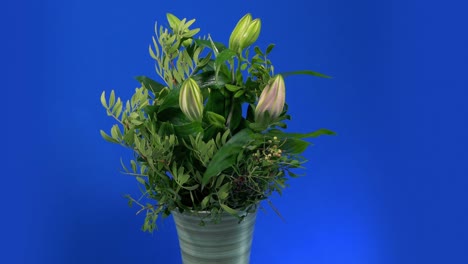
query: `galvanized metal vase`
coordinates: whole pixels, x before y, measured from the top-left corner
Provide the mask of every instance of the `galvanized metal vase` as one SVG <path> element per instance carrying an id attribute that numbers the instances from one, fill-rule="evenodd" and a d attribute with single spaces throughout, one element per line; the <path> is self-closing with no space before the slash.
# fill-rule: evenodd
<path id="1" fill-rule="evenodd" d="M 250 213 L 246 216 L 240 224 L 238 219 L 230 215 L 224 215 L 220 223 L 213 223 L 209 220 L 205 221 L 205 226 L 200 226 L 200 215 L 208 214 L 204 212 L 194 213 L 187 212 L 181 213 L 173 210 L 172 214 L 174 218 L 177 230 L 181 250 L 182 260 L 184 264 L 212 264 L 216 263 L 229 264 L 249 264 L 250 254 L 256 216 L 256 212 Z"/>

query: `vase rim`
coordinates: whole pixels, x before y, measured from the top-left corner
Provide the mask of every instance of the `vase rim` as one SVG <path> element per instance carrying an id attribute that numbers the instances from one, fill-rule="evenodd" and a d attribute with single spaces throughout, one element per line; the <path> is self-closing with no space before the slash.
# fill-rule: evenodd
<path id="1" fill-rule="evenodd" d="M 195 210 L 191 209 L 185 209 L 183 213 L 180 212 L 178 207 L 172 210 L 171 209 L 171 213 L 185 214 L 192 215 L 197 215 L 206 216 L 211 214 L 211 211 L 204 210 L 200 211 Z M 258 203 L 250 208 L 243 210 L 236 210 L 238 213 L 243 214 L 249 214 L 256 213 L 258 208 Z M 225 214 L 230 215 L 229 213 L 225 212 L 222 213 Z"/>

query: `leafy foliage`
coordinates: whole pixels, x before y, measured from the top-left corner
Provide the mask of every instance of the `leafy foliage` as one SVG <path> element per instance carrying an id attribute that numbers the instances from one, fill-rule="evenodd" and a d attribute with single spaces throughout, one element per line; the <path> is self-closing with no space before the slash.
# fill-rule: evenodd
<path id="1" fill-rule="evenodd" d="M 300 168 L 305 161 L 300 155 L 309 144 L 304 138 L 335 134 L 331 130 L 321 129 L 307 134 L 287 133 L 283 130 L 285 120 L 290 119 L 286 104 L 281 115 L 276 118 L 270 118 L 268 123 L 257 123 L 252 113 L 262 91 L 274 76 L 274 67 L 268 57 L 274 46 L 270 44 L 264 51 L 255 46 L 253 56 L 249 55 L 250 48 L 238 51 L 233 51 L 219 42 L 215 42 L 209 37 L 195 38 L 199 28 L 190 29 L 196 20 L 180 19 L 168 13 L 169 28 L 156 25 L 152 44 L 149 48 L 150 56 L 154 59 L 156 72 L 162 83 L 145 76 L 136 77 L 141 85 L 129 100 L 123 102 L 112 89 L 109 95 L 102 93 L 101 102 L 107 112 L 116 122 L 108 132 L 99 131 L 104 139 L 132 150 L 135 156 L 129 163 L 121 162 L 124 173 L 135 177 L 142 187 L 142 196 L 137 199 L 127 195 L 130 205 L 137 204 L 146 215 L 143 227 L 143 231 L 154 231 L 159 216 L 168 216 L 172 210 L 202 210 L 211 212 L 212 219 L 218 221 L 224 211 L 241 218 L 240 211 L 254 210 L 260 201 L 266 199 L 274 192 L 281 193 L 289 177 L 295 177 L 293 169 Z M 179 101 L 181 86 L 187 78 L 192 78 L 200 90 L 204 103 L 203 118 L 192 121 L 180 110 Z M 324 77 L 328 76 L 310 71 L 300 71 L 287 74 L 300 73 Z M 247 116 L 243 116 L 242 105 L 248 106 Z"/>

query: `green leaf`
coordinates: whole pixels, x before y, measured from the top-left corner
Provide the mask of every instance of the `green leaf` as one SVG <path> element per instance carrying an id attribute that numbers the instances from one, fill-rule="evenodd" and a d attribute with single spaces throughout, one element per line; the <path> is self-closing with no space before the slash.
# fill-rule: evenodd
<path id="1" fill-rule="evenodd" d="M 113 107 L 115 102 L 115 94 L 114 90 L 112 90 L 110 95 L 109 102 L 109 108 Z"/>
<path id="2" fill-rule="evenodd" d="M 240 65 L 242 66 L 240 67 L 243 72 L 247 67 L 249 65 L 245 63 Z"/>
<path id="3" fill-rule="evenodd" d="M 129 171 L 126 167 L 121 157 L 120 159 L 121 165 L 124 170 L 124 171 L 128 173 Z"/>
<path id="4" fill-rule="evenodd" d="M 226 89 L 232 92 L 235 92 L 239 90 L 240 89 L 242 89 L 242 87 L 234 85 L 229 84 L 225 84 Z"/>
<path id="5" fill-rule="evenodd" d="M 235 164 L 237 155 L 250 140 L 251 142 L 253 133 L 250 129 L 243 129 L 232 137 L 232 138 L 223 145 L 213 157 L 206 170 L 203 176 L 202 184 L 205 185 L 209 182 L 211 178 L 219 174 L 219 173 Z"/>
<path id="6" fill-rule="evenodd" d="M 200 133 L 203 133 L 203 129 L 201 123 L 199 122 L 191 122 L 193 123 L 189 123 L 181 125 L 174 125 L 173 127 L 176 135 L 183 138 L 186 138 L 191 135 L 194 136 L 195 136 Z"/>
<path id="7" fill-rule="evenodd" d="M 215 60 L 215 64 L 216 78 L 219 74 L 219 72 L 224 64 L 224 67 L 222 72 L 226 71 L 229 72 L 229 71 L 227 68 L 225 63 L 235 57 L 237 54 L 236 52 L 229 49 L 225 49 L 217 55 Z"/>
<path id="8" fill-rule="evenodd" d="M 145 76 L 138 76 L 134 78 L 139 81 L 143 87 L 151 91 L 156 94 L 157 92 L 158 94 L 161 90 L 165 88 L 165 86 L 164 85 Z"/>
<path id="9" fill-rule="evenodd" d="M 229 49 L 225 49 L 217 55 L 215 61 L 215 65 L 216 73 L 218 72 L 222 64 L 223 64 L 227 61 L 235 57 L 237 53 Z"/>
<path id="10" fill-rule="evenodd" d="M 199 69 L 203 69 L 204 66 L 208 64 L 208 63 L 211 59 L 212 55 L 212 51 L 210 51 L 207 55 L 207 56 L 202 59 L 198 61 L 197 70 Z"/>
<path id="11" fill-rule="evenodd" d="M 113 109 L 112 112 L 113 113 L 115 117 L 119 118 L 120 114 L 121 116 L 122 110 L 122 102 L 120 98 L 118 98 L 116 104 L 115 104 Z"/>
<path id="12" fill-rule="evenodd" d="M 188 37 L 192 37 L 200 31 L 200 28 L 196 28 L 196 29 L 191 30 L 186 33 L 184 33 L 184 36 Z"/>
<path id="13" fill-rule="evenodd" d="M 105 91 L 103 91 L 101 95 L 100 101 L 101 99 L 101 105 L 102 103 L 103 107 L 107 109 L 108 107 L 106 102 Z"/>
<path id="14" fill-rule="evenodd" d="M 234 94 L 234 98 L 238 98 L 244 94 L 246 92 L 244 90 L 240 90 L 238 91 Z"/>
<path id="15" fill-rule="evenodd" d="M 268 127 L 267 125 L 260 123 L 252 122 L 254 123 L 249 123 L 248 127 L 253 130 L 257 132 L 261 132 L 267 129 Z"/>
<path id="16" fill-rule="evenodd" d="M 139 183 L 144 185 L 146 181 L 142 178 L 140 177 L 136 177 L 136 178 Z"/>
<path id="17" fill-rule="evenodd" d="M 154 49 L 155 47 L 156 55 L 155 53 L 156 57 L 159 57 L 160 53 L 159 49 L 158 44 L 154 36 L 152 38 Z M 149 45 L 149 46 L 151 50 L 151 45 Z M 154 59 L 156 59 L 155 57 Z"/>
<path id="18" fill-rule="evenodd" d="M 237 216 L 237 211 L 224 204 L 220 204 L 220 205 L 224 211 L 225 210 L 228 213 L 234 216 Z"/>
<path id="19" fill-rule="evenodd" d="M 282 137 L 289 137 L 301 139 L 303 138 L 307 138 L 318 137 L 324 135 L 336 135 L 336 133 L 332 131 L 327 129 L 322 128 L 313 132 L 307 133 L 287 133 L 280 130 L 275 129 L 268 132 L 269 135 L 274 136 L 276 135 Z"/>
<path id="20" fill-rule="evenodd" d="M 263 56 L 264 55 L 260 48 L 257 46 L 255 46 L 254 50 L 256 54 Z"/>
<path id="21" fill-rule="evenodd" d="M 169 122 L 158 122 L 159 131 L 158 129 L 157 133 L 160 135 L 163 136 L 168 136 L 175 133 L 174 130 L 173 124 Z"/>
<path id="22" fill-rule="evenodd" d="M 218 178 L 217 176 L 216 185 L 215 183 L 215 188 L 219 188 L 224 181 L 225 177 L 225 174 L 221 174 Z"/>
<path id="23" fill-rule="evenodd" d="M 168 108 L 174 108 L 172 107 L 178 108 L 179 106 L 179 100 L 180 88 L 178 87 L 176 87 L 171 90 L 170 90 L 169 94 L 165 97 L 163 102 L 162 102 L 160 108 L 159 106 L 158 113 L 159 113 Z"/>
<path id="24" fill-rule="evenodd" d="M 188 28 L 197 20 L 193 19 L 188 21 L 187 21 L 184 26 L 186 28 Z"/>
<path id="25" fill-rule="evenodd" d="M 268 55 L 272 50 L 275 46 L 275 44 L 269 44 L 269 45 L 266 50 L 266 55 Z"/>
<path id="26" fill-rule="evenodd" d="M 199 46 L 206 47 L 211 49 L 212 47 L 212 45 L 210 41 L 209 40 L 195 39 L 194 38 L 194 42 Z M 223 43 L 219 42 L 213 42 L 215 46 L 218 51 L 219 52 L 220 52 L 226 49 L 225 45 Z"/>
<path id="27" fill-rule="evenodd" d="M 178 182 L 180 186 L 181 184 L 181 186 L 187 182 L 190 176 L 187 174 L 181 174 L 179 175 L 178 176 Z"/>
<path id="28" fill-rule="evenodd" d="M 302 136 L 303 138 L 316 137 L 324 135 L 338 135 L 335 132 L 327 129 L 322 128 L 313 132 L 302 134 Z M 295 134 L 294 132 L 293 134 Z"/>
<path id="29" fill-rule="evenodd" d="M 180 23 L 181 22 L 179 18 L 178 18 L 174 15 L 170 13 L 167 13 L 166 16 L 170 26 L 174 31 L 177 29 Z"/>
<path id="30" fill-rule="evenodd" d="M 213 112 L 209 111 L 208 110 L 205 114 L 205 120 L 207 123 L 216 127 L 224 127 L 226 121 L 224 117 L 223 116 Z"/>
<path id="31" fill-rule="evenodd" d="M 226 106 L 225 105 L 225 98 L 223 94 L 222 94 L 220 90 L 212 90 L 210 94 L 210 96 L 207 103 L 205 107 L 206 111 L 211 111 L 221 115 L 224 116 Z"/>
<path id="32" fill-rule="evenodd" d="M 132 170 L 135 174 L 137 171 L 137 165 L 135 161 L 133 160 L 130 161 L 131 163 Z"/>
<path id="33" fill-rule="evenodd" d="M 230 127 L 231 131 L 236 131 L 237 128 L 241 122 L 243 118 L 242 115 L 242 106 L 240 102 L 231 102 L 234 104 L 233 111 L 230 122 Z"/>
<path id="34" fill-rule="evenodd" d="M 168 108 L 163 111 L 160 111 L 157 115 L 158 120 L 162 121 L 163 122 L 169 122 L 174 125 L 181 125 L 185 124 L 189 121 L 188 120 L 184 113 L 179 109 L 181 108 L 171 107 L 173 108 Z"/>
<path id="35" fill-rule="evenodd" d="M 157 57 L 152 49 L 151 45 L 149 45 L 149 52 L 151 57 L 156 60 L 159 58 Z"/>
<path id="36" fill-rule="evenodd" d="M 216 75 L 215 71 L 208 71 L 193 76 L 192 79 L 196 81 L 200 88 L 201 89 L 208 88 L 212 88 L 219 89 L 225 86 L 225 84 L 229 82 L 230 81 L 228 77 L 221 73 L 218 74 L 218 77 L 216 81 Z"/>
<path id="37" fill-rule="evenodd" d="M 211 195 L 206 196 L 204 199 L 203 199 L 201 203 L 201 207 L 202 209 L 206 208 L 211 198 Z"/>
<path id="38" fill-rule="evenodd" d="M 127 145 L 133 145 L 134 139 L 135 130 L 134 129 L 130 129 L 125 133 L 124 134 L 124 139 L 123 137 L 124 143 L 125 141 Z"/>
<path id="39" fill-rule="evenodd" d="M 112 138 L 113 138 L 119 141 L 120 140 L 122 135 L 121 134 L 120 129 L 118 125 L 114 125 L 111 129 L 111 134 Z"/>
<path id="40" fill-rule="evenodd" d="M 117 144 L 120 142 L 118 141 L 115 139 L 114 139 L 103 131 L 104 130 L 100 130 L 100 133 L 103 138 L 107 141 L 113 143 L 117 143 Z"/>
<path id="41" fill-rule="evenodd" d="M 231 186 L 230 181 L 222 186 L 221 187 L 217 192 L 219 200 L 224 200 L 228 197 Z"/>
<path id="42" fill-rule="evenodd" d="M 195 190 L 199 188 L 199 184 L 196 184 L 192 186 L 183 186 L 181 187 L 187 190 L 191 191 Z"/>
<path id="43" fill-rule="evenodd" d="M 138 126 L 142 124 L 143 124 L 143 122 L 139 120 L 135 119 L 131 119 L 130 122 L 134 125 Z"/>
<path id="44" fill-rule="evenodd" d="M 282 150 L 289 153 L 294 154 L 300 154 L 305 151 L 310 144 L 310 143 L 304 140 L 295 138 L 287 138 L 283 145 L 281 147 Z"/>
<path id="45" fill-rule="evenodd" d="M 326 129 L 320 129 L 316 131 L 308 133 L 286 133 L 278 129 L 274 129 L 267 132 L 269 136 L 276 136 L 281 139 L 285 141 L 282 147 L 283 150 L 294 154 L 299 154 L 306 150 L 310 143 L 302 139 L 306 138 L 317 137 L 323 135 L 336 135 L 336 133 L 330 130 Z"/>
<path id="46" fill-rule="evenodd" d="M 159 106 L 157 104 L 153 104 L 151 105 L 147 105 L 142 108 L 144 112 L 145 112 L 147 116 L 152 117 L 154 116 L 154 113 L 157 113 L 159 109 Z"/>
<path id="47" fill-rule="evenodd" d="M 307 70 L 299 70 L 301 71 L 296 71 L 281 73 L 280 74 L 285 78 L 292 75 L 308 75 L 325 78 L 331 78 L 331 77 L 324 74 L 313 71 Z"/>

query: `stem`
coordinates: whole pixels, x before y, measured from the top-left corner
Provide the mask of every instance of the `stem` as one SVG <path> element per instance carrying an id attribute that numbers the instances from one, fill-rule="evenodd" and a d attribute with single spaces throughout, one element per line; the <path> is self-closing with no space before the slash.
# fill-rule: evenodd
<path id="1" fill-rule="evenodd" d="M 133 176 L 145 177 L 149 177 L 149 175 L 135 173 L 125 172 L 120 172 L 123 174 Z"/>
<path id="2" fill-rule="evenodd" d="M 231 101 L 231 107 L 226 121 L 226 125 L 229 130 L 230 126 L 234 108 L 234 99 L 233 95 L 230 99 Z M 236 84 L 235 75 L 235 63 L 234 59 L 231 59 L 229 63 L 230 63 L 231 69 L 231 79 L 234 84 Z M 240 63 L 241 61 L 239 57 L 238 58 L 238 67 L 240 67 Z"/>
<path id="3" fill-rule="evenodd" d="M 132 197 L 128 195 L 127 198 L 131 200 L 132 200 L 132 202 L 136 203 L 138 206 L 139 204 L 139 206 L 144 208 L 145 206 L 144 205 L 140 203 Z"/>
<path id="4" fill-rule="evenodd" d="M 234 107 L 234 99 L 235 98 L 231 97 L 231 108 L 227 118 L 226 124 L 228 129 L 230 128 L 230 123 L 232 118 Z"/>
<path id="5" fill-rule="evenodd" d="M 108 115 L 112 117 L 123 126 L 125 126 L 122 121 L 111 112 L 109 108 L 108 109 L 107 107 Z"/>
<path id="6" fill-rule="evenodd" d="M 158 205 L 148 205 L 150 206 L 145 206 L 136 213 L 136 215 L 137 215 L 142 212 L 142 211 L 151 209 L 160 206 Z"/>
<path id="7" fill-rule="evenodd" d="M 231 69 L 231 80 L 234 81 L 235 81 L 235 64 L 234 59 L 231 59 L 229 62 Z"/>

